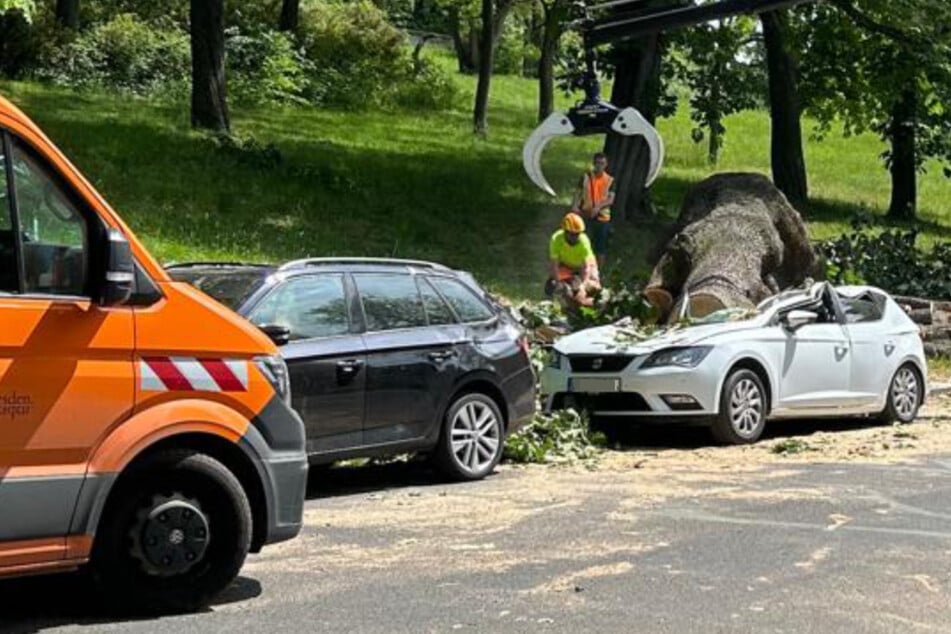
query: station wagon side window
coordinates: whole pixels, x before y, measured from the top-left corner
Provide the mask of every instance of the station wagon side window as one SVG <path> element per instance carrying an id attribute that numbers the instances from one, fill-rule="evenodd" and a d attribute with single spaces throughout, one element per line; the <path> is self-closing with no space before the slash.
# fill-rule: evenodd
<path id="1" fill-rule="evenodd" d="M 418 286 L 422 297 L 429 325 L 449 325 L 458 323 L 452 311 L 439 294 L 425 278 L 417 277 Z"/>
<path id="2" fill-rule="evenodd" d="M 440 277 L 433 277 L 429 279 L 454 310 L 462 322 L 467 323 L 486 321 L 493 317 L 492 311 L 472 291 L 462 283 L 456 280 Z"/>
<path id="3" fill-rule="evenodd" d="M 249 320 L 259 326 L 281 326 L 289 329 L 291 341 L 344 335 L 350 332 L 349 309 L 342 275 L 310 275 L 290 279 L 267 296 L 250 314 Z"/>
<path id="4" fill-rule="evenodd" d="M 414 278 L 409 275 L 375 274 L 355 274 L 354 278 L 362 303 L 368 331 L 373 332 L 422 327 L 427 326 L 427 318 L 421 297 Z"/>
<path id="5" fill-rule="evenodd" d="M 16 293 L 19 289 L 16 254 L 15 235 L 11 216 L 9 183 L 7 177 L 7 167 L 3 145 L 0 143 L 0 293 Z"/>

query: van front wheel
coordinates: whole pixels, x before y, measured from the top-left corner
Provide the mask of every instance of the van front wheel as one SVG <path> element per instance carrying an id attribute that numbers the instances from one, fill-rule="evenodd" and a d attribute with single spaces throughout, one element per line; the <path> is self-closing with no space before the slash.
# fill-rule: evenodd
<path id="1" fill-rule="evenodd" d="M 252 520 L 249 502 L 239 481 L 221 462 L 205 454 L 177 450 L 154 455 L 119 481 L 107 504 L 94 543 L 91 566 L 94 577 L 109 604 L 136 611 L 157 612 L 187 612 L 203 607 L 236 578 L 250 548 Z"/>

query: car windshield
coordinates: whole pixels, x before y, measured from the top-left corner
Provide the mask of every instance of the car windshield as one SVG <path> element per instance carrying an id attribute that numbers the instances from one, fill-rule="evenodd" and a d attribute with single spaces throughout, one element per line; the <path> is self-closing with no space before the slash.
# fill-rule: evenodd
<path id="1" fill-rule="evenodd" d="M 174 280 L 188 282 L 206 294 L 233 310 L 238 311 L 248 298 L 263 286 L 270 272 L 267 268 L 226 269 L 196 268 L 169 269 L 169 274 Z"/>

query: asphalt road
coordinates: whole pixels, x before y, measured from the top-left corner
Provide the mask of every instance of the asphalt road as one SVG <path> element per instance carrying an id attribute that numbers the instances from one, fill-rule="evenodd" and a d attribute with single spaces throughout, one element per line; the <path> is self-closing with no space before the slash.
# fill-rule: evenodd
<path id="1" fill-rule="evenodd" d="M 728 457 L 710 464 L 690 459 L 689 449 L 654 469 L 621 457 L 603 467 L 505 468 L 484 482 L 464 485 L 434 484 L 432 475 L 419 465 L 396 464 L 315 475 L 302 538 L 250 558 L 241 578 L 218 603 L 204 613 L 159 619 L 116 620 L 98 611 L 81 577 L 35 578 L 0 582 L 0 628 L 10 632 L 60 631 L 293 632 L 316 631 L 405 632 L 448 631 L 634 631 L 879 632 L 951 631 L 951 457 L 927 456 L 906 464 L 731 464 Z"/>

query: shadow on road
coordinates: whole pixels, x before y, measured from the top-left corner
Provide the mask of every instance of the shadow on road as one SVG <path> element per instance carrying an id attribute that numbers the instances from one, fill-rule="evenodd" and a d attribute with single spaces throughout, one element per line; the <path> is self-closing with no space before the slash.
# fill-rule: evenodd
<path id="1" fill-rule="evenodd" d="M 154 615 L 143 616 L 119 612 L 122 606 L 110 606 L 97 595 L 87 575 L 80 573 L 30 577 L 0 581 L 0 632 L 24 633 L 40 632 L 49 628 L 72 625 L 93 626 L 112 623 L 157 621 L 161 617 Z M 246 577 L 240 577 L 220 595 L 206 611 L 212 611 L 219 606 L 250 600 L 262 594 L 262 586 L 257 580 Z"/>
<path id="2" fill-rule="evenodd" d="M 688 450 L 715 446 L 709 430 L 704 427 L 668 425 L 633 425 L 624 429 L 623 424 L 617 427 L 621 449 L 633 450 L 644 448 L 655 450 L 669 449 Z M 882 423 L 866 418 L 769 421 L 759 442 L 767 442 L 778 439 L 807 437 L 819 432 L 828 432 L 832 433 L 854 431 L 879 427 Z"/>
<path id="3" fill-rule="evenodd" d="M 309 477 L 307 495 L 310 500 L 412 487 L 446 484 L 444 479 L 424 461 L 409 460 L 378 464 L 372 463 L 359 466 L 312 467 Z"/>

